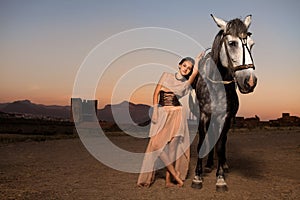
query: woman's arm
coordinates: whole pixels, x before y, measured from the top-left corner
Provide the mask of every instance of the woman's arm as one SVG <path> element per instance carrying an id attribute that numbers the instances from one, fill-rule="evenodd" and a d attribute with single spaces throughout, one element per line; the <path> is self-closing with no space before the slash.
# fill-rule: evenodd
<path id="1" fill-rule="evenodd" d="M 191 75 L 188 80 L 188 81 L 191 86 L 193 82 L 198 73 L 198 66 L 199 62 L 202 58 L 204 56 L 205 52 L 203 52 L 205 51 L 201 52 L 196 56 L 195 60 L 195 64 L 193 68 L 193 71 Z"/>
<path id="2" fill-rule="evenodd" d="M 159 93 L 162 87 L 162 85 L 166 75 L 164 72 L 160 79 L 158 83 L 155 88 L 153 96 L 153 110 L 152 119 L 151 119 L 153 123 L 156 123 L 158 118 L 158 103 Z"/>
<path id="3" fill-rule="evenodd" d="M 158 83 L 156 86 L 155 91 L 154 89 L 153 100 L 153 106 L 157 106 L 158 105 L 158 101 L 159 91 L 160 91 L 162 86 Z"/>

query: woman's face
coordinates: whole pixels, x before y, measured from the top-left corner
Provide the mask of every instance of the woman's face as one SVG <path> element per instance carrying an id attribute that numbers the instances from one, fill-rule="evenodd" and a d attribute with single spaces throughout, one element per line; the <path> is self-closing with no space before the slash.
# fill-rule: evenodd
<path id="1" fill-rule="evenodd" d="M 179 66 L 179 70 L 181 74 L 181 75 L 185 76 L 189 74 L 191 72 L 193 65 L 190 61 L 185 61 L 180 65 Z"/>

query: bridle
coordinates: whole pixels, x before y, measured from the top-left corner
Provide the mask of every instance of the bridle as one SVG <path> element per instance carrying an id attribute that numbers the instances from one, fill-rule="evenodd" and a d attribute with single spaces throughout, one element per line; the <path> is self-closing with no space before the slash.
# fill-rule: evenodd
<path id="1" fill-rule="evenodd" d="M 243 33 L 239 34 L 238 38 L 239 38 L 242 44 L 243 54 L 243 60 L 242 65 L 240 65 L 236 67 L 233 68 L 232 60 L 230 58 L 227 45 L 225 43 L 225 49 L 228 62 L 229 66 L 230 67 L 232 72 L 234 72 L 242 70 L 252 68 L 254 71 L 255 69 L 255 68 L 252 55 L 250 50 L 248 46 L 247 45 L 247 40 L 250 35 L 251 37 L 251 33 L 249 32 L 245 33 Z M 250 56 L 252 64 L 245 64 L 245 54 L 246 50 L 247 50 Z M 227 33 L 223 33 L 223 37 L 221 41 L 221 46 L 227 40 L 226 35 L 230 35 Z"/>
<path id="2" fill-rule="evenodd" d="M 245 33 L 243 33 L 239 34 L 238 38 L 239 38 L 242 44 L 243 52 L 243 60 L 242 65 L 236 66 L 238 67 L 233 67 L 233 64 L 229 54 L 228 48 L 226 44 L 225 45 L 225 50 L 228 62 L 229 68 L 231 72 L 232 76 L 233 79 L 229 81 L 215 81 L 208 77 L 207 78 L 210 82 L 215 83 L 229 84 L 234 83 L 236 82 L 235 77 L 235 73 L 236 71 L 240 71 L 246 69 L 250 69 L 251 67 L 254 71 L 255 69 L 255 68 L 251 52 L 248 46 L 247 45 L 247 40 L 250 35 L 251 37 L 251 33 L 249 32 Z M 252 63 L 253 64 L 245 64 L 245 58 L 246 50 L 247 50 L 250 56 Z M 220 46 L 221 45 L 227 41 L 226 35 L 230 35 L 227 33 L 223 33 Z"/>

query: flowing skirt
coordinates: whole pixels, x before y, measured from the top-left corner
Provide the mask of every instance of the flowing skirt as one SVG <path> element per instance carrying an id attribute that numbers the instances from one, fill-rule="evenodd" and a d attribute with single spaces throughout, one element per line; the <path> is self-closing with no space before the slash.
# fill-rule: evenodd
<path id="1" fill-rule="evenodd" d="M 170 160 L 170 163 L 166 163 L 167 166 L 175 161 L 175 170 L 179 172 L 181 180 L 185 180 L 188 172 L 190 156 L 190 141 L 186 115 L 183 110 L 182 106 L 164 106 L 158 108 L 158 119 L 157 123 L 151 123 L 150 132 L 149 134 L 150 138 L 146 151 L 141 170 L 138 180 L 137 184 L 140 186 L 150 186 L 154 181 L 155 171 L 165 166 L 156 166 L 156 161 L 160 154 L 164 151 L 168 154 L 175 152 L 169 152 L 169 145 L 173 138 L 178 137 L 178 142 L 175 154 L 176 154 L 176 160 Z"/>

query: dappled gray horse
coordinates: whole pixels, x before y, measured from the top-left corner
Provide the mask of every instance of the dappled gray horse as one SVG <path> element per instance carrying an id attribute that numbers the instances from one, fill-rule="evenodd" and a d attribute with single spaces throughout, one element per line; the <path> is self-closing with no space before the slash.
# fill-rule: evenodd
<path id="1" fill-rule="evenodd" d="M 217 177 L 216 186 L 217 191 L 223 191 L 227 190 L 227 186 L 225 179 L 224 171 L 226 167 L 225 145 L 226 147 L 227 134 L 230 128 L 231 122 L 238 110 L 239 102 L 236 90 L 236 84 L 242 94 L 253 92 L 257 83 L 257 79 L 254 73 L 254 65 L 251 53 L 251 49 L 254 43 L 251 37 L 251 33 L 247 31 L 251 23 L 251 15 L 247 16 L 244 20 L 238 19 L 234 19 L 228 22 L 225 21 L 212 15 L 212 17 L 220 29 L 215 38 L 210 52 L 206 54 L 204 58 L 200 60 L 199 67 L 199 76 L 195 81 L 193 86 L 195 90 L 198 101 L 200 111 L 199 115 L 199 125 L 198 129 L 199 135 L 199 141 L 197 149 L 198 154 L 198 158 L 195 172 L 195 176 L 192 182 L 192 188 L 202 188 L 203 176 L 202 159 L 210 151 L 212 152 L 208 159 L 206 167 L 211 168 L 213 164 L 213 148 L 215 147 L 218 158 L 216 174 Z"/>

